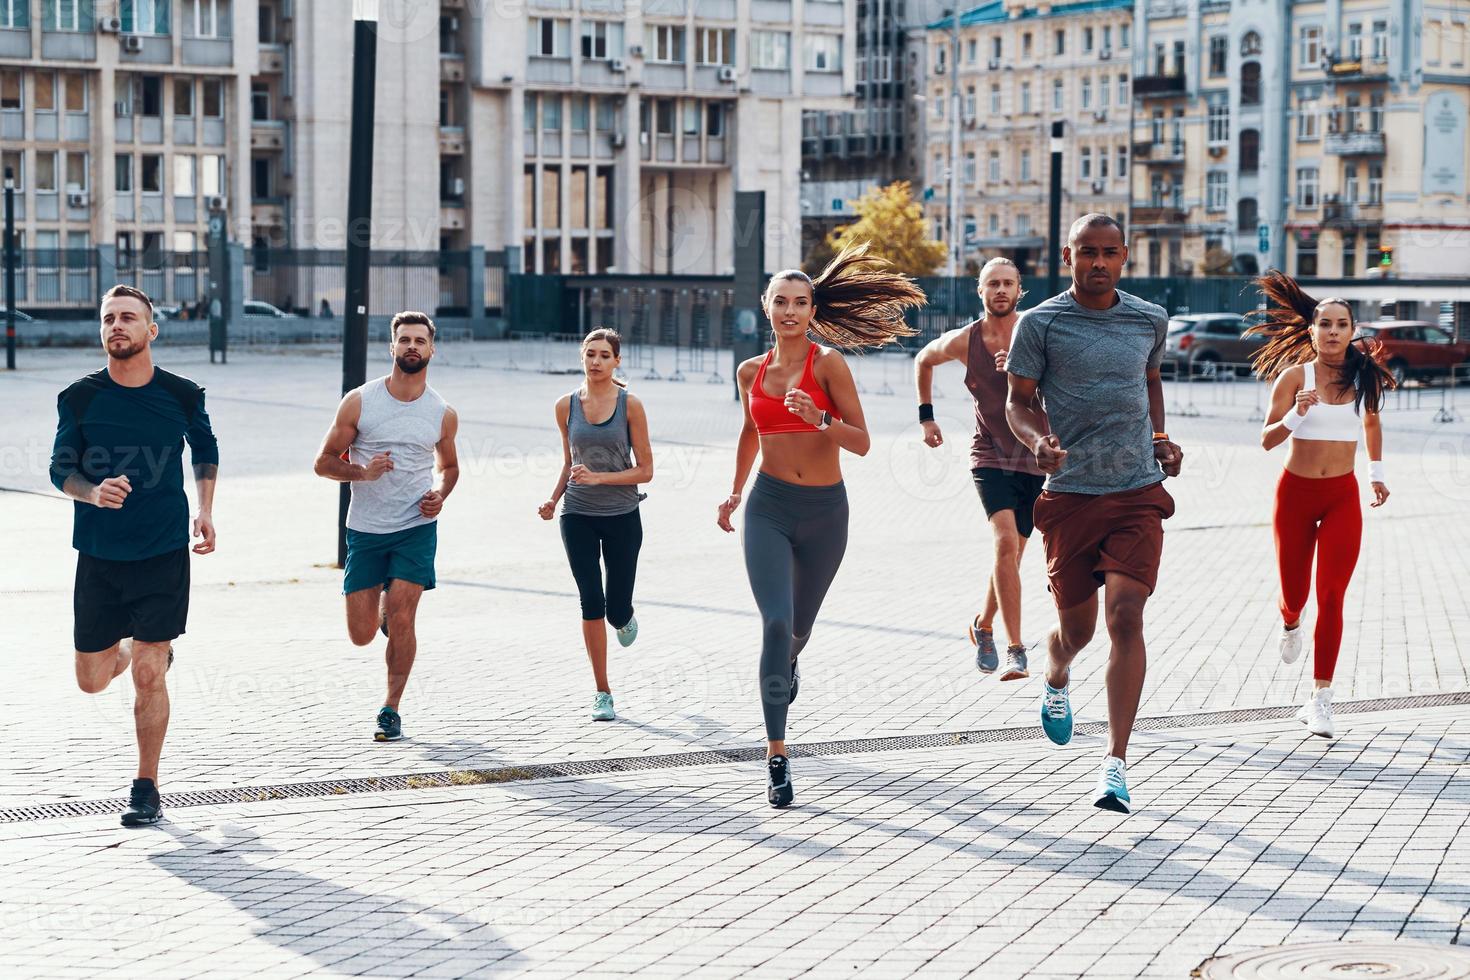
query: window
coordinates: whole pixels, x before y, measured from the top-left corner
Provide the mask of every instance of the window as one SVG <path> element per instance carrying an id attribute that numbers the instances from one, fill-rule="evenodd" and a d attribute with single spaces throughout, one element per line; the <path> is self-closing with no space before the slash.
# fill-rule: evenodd
<path id="1" fill-rule="evenodd" d="M 25 188 L 24 179 L 24 156 L 21 150 L 4 150 L 0 155 L 0 178 L 9 177 L 14 183 L 14 189 L 18 194 L 23 192 Z"/>
<path id="2" fill-rule="evenodd" d="M 193 79 L 189 77 L 177 77 L 174 83 L 174 105 L 173 109 L 175 117 L 192 117 L 194 113 L 194 88 Z"/>
<path id="3" fill-rule="evenodd" d="M 1381 164 L 1372 164 L 1368 165 L 1367 199 L 1366 204 L 1370 206 L 1381 206 L 1383 199 L 1383 168 Z"/>
<path id="4" fill-rule="evenodd" d="M 1030 149 L 1022 149 L 1020 153 L 1020 180 L 1024 182 L 1029 182 L 1033 179 L 1032 170 L 1032 155 Z"/>
<path id="5" fill-rule="evenodd" d="M 1064 55 L 1066 46 L 1066 33 L 1064 29 L 1058 29 L 1054 31 L 1054 54 L 1059 55 Z"/>
<path id="6" fill-rule="evenodd" d="M 806 34 L 804 38 L 804 66 L 807 71 L 820 72 L 839 72 L 841 68 L 841 51 L 842 39 L 839 35 L 823 34 Z"/>
<path id="7" fill-rule="evenodd" d="M 1210 104 L 1208 108 L 1208 143 L 1213 144 L 1223 144 L 1228 142 L 1230 128 L 1229 105 L 1227 101 L 1221 100 Z"/>
<path id="8" fill-rule="evenodd" d="M 1128 75 L 1126 73 L 1118 75 L 1117 86 L 1117 101 L 1119 105 L 1127 105 L 1129 101 L 1129 96 Z"/>
<path id="9" fill-rule="evenodd" d="M 1431 66 L 1441 65 L 1445 28 L 1443 21 L 1431 20 L 1424 27 L 1424 50 L 1425 64 Z"/>
<path id="10" fill-rule="evenodd" d="M 52 150 L 37 150 L 35 154 L 35 187 L 38 192 L 54 193 L 58 190 L 57 152 Z"/>
<path id="11" fill-rule="evenodd" d="M 598 97 L 595 114 L 595 127 L 600 132 L 614 132 L 617 128 L 617 108 L 614 99 L 608 96 Z"/>
<path id="12" fill-rule="evenodd" d="M 1058 78 L 1053 80 L 1052 89 L 1052 110 L 1059 111 L 1063 110 L 1064 104 L 1064 83 L 1062 79 Z"/>
<path id="13" fill-rule="evenodd" d="M 1319 25 L 1305 25 L 1300 28 L 1299 35 L 1299 50 L 1300 68 L 1316 68 L 1320 66 L 1322 50 L 1321 42 L 1322 30 Z"/>
<path id="14" fill-rule="evenodd" d="M 1088 110 L 1092 108 L 1092 101 L 1093 83 L 1091 77 L 1083 77 L 1081 81 L 1081 109 Z"/>
<path id="15" fill-rule="evenodd" d="M 163 156 L 158 154 L 145 154 L 140 157 L 140 179 L 142 192 L 146 194 L 161 194 L 163 190 Z"/>
<path id="16" fill-rule="evenodd" d="M 993 115 L 998 115 L 1002 112 L 1001 89 L 998 84 L 992 84 L 990 90 L 990 113 Z"/>
<path id="17" fill-rule="evenodd" d="M 1031 231 L 1029 213 L 1023 212 L 1017 215 L 1016 224 L 1016 232 L 1019 237 L 1026 237 L 1030 235 Z"/>
<path id="18" fill-rule="evenodd" d="M 21 74 L 19 70 L 0 70 L 0 110 L 18 111 L 23 109 L 23 100 Z"/>
<path id="19" fill-rule="evenodd" d="M 1127 175 L 1128 163 L 1128 148 L 1125 146 L 1118 146 L 1116 153 L 1116 168 L 1115 173 L 1117 178 L 1125 178 Z"/>
<path id="20" fill-rule="evenodd" d="M 1088 147 L 1082 147 L 1079 153 L 1080 173 L 1081 180 L 1089 180 L 1092 176 L 1092 150 Z"/>
<path id="21" fill-rule="evenodd" d="M 261 2 L 259 6 L 257 22 L 258 28 L 258 44 L 277 44 L 278 30 L 278 12 L 274 3 L 268 2 Z"/>
<path id="22" fill-rule="evenodd" d="M 1215 35 L 1210 38 L 1209 47 L 1209 75 L 1214 78 L 1226 75 L 1228 51 L 1228 39 L 1226 35 Z"/>
<path id="23" fill-rule="evenodd" d="M 1167 57 L 1165 45 L 1161 42 L 1156 42 L 1153 47 L 1153 73 L 1156 75 L 1165 75 L 1167 71 Z"/>
<path id="24" fill-rule="evenodd" d="M 67 151 L 66 156 L 66 188 L 68 192 L 87 192 L 90 186 L 89 175 L 89 154 L 84 151 Z"/>
<path id="25" fill-rule="evenodd" d="M 1262 43 L 1260 35 L 1252 30 L 1243 36 L 1241 44 L 1241 52 L 1242 56 L 1256 56 L 1262 54 Z"/>
<path id="26" fill-rule="evenodd" d="M 1156 145 L 1164 144 L 1166 138 L 1165 131 L 1165 115 L 1163 109 L 1154 109 L 1151 116 L 1151 128 L 1150 133 L 1152 143 Z"/>
<path id="27" fill-rule="evenodd" d="M 658 99 L 655 104 L 655 125 L 657 134 L 663 136 L 672 136 L 674 132 L 674 99 Z"/>
<path id="28" fill-rule="evenodd" d="M 531 18 L 528 22 L 528 33 L 529 53 L 533 56 L 556 58 L 570 58 L 570 21 L 561 19 L 545 18 Z"/>
<path id="29" fill-rule="evenodd" d="M 86 0 L 47 0 L 43 6 L 42 26 L 45 31 L 91 32 L 94 28 L 93 3 Z"/>
<path id="30" fill-rule="evenodd" d="M 1257 231 L 1258 219 L 1257 201 L 1253 198 L 1244 198 L 1237 202 L 1237 229 L 1241 232 L 1253 233 Z"/>
<path id="31" fill-rule="evenodd" d="M 1314 231 L 1302 231 L 1298 233 L 1296 255 L 1296 276 L 1301 277 L 1316 276 L 1318 272 L 1318 234 Z"/>
<path id="32" fill-rule="evenodd" d="M 1126 50 L 1130 47 L 1131 33 L 1131 25 L 1126 23 L 1119 25 L 1119 47 Z"/>
<path id="33" fill-rule="evenodd" d="M 223 155 L 204 155 L 199 158 L 200 186 L 201 193 L 207 197 L 223 195 L 226 184 L 225 179 L 225 159 Z"/>
<path id="34" fill-rule="evenodd" d="M 1315 167 L 1299 167 L 1296 171 L 1296 204 L 1299 208 L 1308 209 L 1314 209 L 1318 207 L 1319 193 L 1319 170 Z"/>
<path id="35" fill-rule="evenodd" d="M 624 24 L 615 22 L 583 20 L 581 24 L 581 57 L 587 60 L 608 60 L 622 57 L 624 53 Z M 715 31 L 705 33 L 720 34 Z"/>
<path id="36" fill-rule="evenodd" d="M 156 75 L 142 75 L 136 77 L 137 95 L 134 102 L 139 108 L 140 114 L 146 117 L 162 117 L 162 94 L 163 90 L 161 77 Z"/>
<path id="37" fill-rule="evenodd" d="M 974 185 L 977 180 L 976 154 L 972 151 L 966 153 L 964 161 L 963 176 L 963 182 L 968 185 Z"/>
<path id="38" fill-rule="evenodd" d="M 256 121 L 268 121 L 272 120 L 271 107 L 271 93 L 268 83 L 260 82 L 252 82 L 251 90 L 252 119 Z"/>
<path id="39" fill-rule="evenodd" d="M 169 0 L 119 0 L 122 33 L 165 35 L 170 32 L 169 15 Z M 63 6 L 71 5 L 62 0 L 56 0 L 59 9 Z M 81 6 L 80 0 L 73 0 L 77 6 Z"/>
<path id="40" fill-rule="evenodd" d="M 735 30 L 729 29 L 698 28 L 695 33 L 696 53 L 697 60 L 700 64 L 731 66 L 735 65 Z"/>
<path id="41" fill-rule="evenodd" d="M 1346 56 L 1349 61 L 1357 61 L 1361 59 L 1363 52 L 1363 32 L 1361 23 L 1355 22 L 1349 24 L 1347 30 Z"/>
<path id="42" fill-rule="evenodd" d="M 29 27 L 28 10 L 31 0 L 0 0 L 0 28 L 6 28 L 13 29 Z"/>
<path id="43" fill-rule="evenodd" d="M 976 112 L 976 98 L 974 86 L 967 86 L 962 105 L 962 112 L 963 118 L 967 121 L 973 120 Z"/>
<path id="44" fill-rule="evenodd" d="M 679 26 L 669 25 L 649 25 L 645 28 L 646 40 L 645 50 L 647 59 L 654 63 L 683 63 L 685 59 L 684 47 L 685 39 L 685 29 Z"/>
<path id="45" fill-rule="evenodd" d="M 1033 112 L 1032 102 L 1031 84 L 1028 82 L 1022 82 L 1020 87 L 1021 97 L 1021 112 L 1024 114 Z"/>
<path id="46" fill-rule="evenodd" d="M 1239 133 L 1239 169 L 1241 173 L 1256 173 L 1259 169 L 1259 150 L 1260 142 L 1259 131 L 1252 129 L 1245 129 Z"/>
<path id="47" fill-rule="evenodd" d="M 184 0 L 183 11 L 183 29 L 186 36 L 205 38 L 229 37 L 229 0 Z"/>
<path id="48" fill-rule="evenodd" d="M 1376 19 L 1372 24 L 1371 46 L 1372 58 L 1376 63 L 1386 61 L 1388 57 L 1388 26 L 1386 21 Z"/>
<path id="49" fill-rule="evenodd" d="M 223 118 L 224 114 L 223 83 L 221 79 L 213 78 L 205 78 L 201 84 L 202 115 L 207 118 Z"/>
<path id="50" fill-rule="evenodd" d="M 590 118 L 590 98 L 585 95 L 571 95 L 570 100 L 570 131 L 584 133 L 588 131 Z"/>
<path id="51" fill-rule="evenodd" d="M 1206 193 L 1206 209 L 1213 212 L 1222 212 L 1227 210 L 1228 200 L 1228 173 L 1221 171 L 1214 171 L 1207 174 Z"/>
<path id="52" fill-rule="evenodd" d="M 188 231 L 175 231 L 173 238 L 173 251 L 177 254 L 187 255 L 196 251 L 197 247 L 196 233 Z M 182 267 L 188 267 L 187 262 L 182 264 Z"/>
<path id="53" fill-rule="evenodd" d="M 788 32 L 766 31 L 751 31 L 751 68 L 762 69 L 787 70 L 790 66 L 789 54 L 790 36 Z M 937 112 L 943 113 L 941 98 Z"/>
<path id="54" fill-rule="evenodd" d="M 562 128 L 562 96 L 558 93 L 549 93 L 542 98 L 542 123 L 543 129 L 549 132 L 559 132 Z"/>
<path id="55" fill-rule="evenodd" d="M 1259 106 L 1261 102 L 1261 68 L 1259 62 L 1251 61 L 1242 65 L 1240 75 L 1240 102 L 1242 106 Z"/>
<path id="56" fill-rule="evenodd" d="M 1097 157 L 1098 169 L 1098 176 L 1101 178 L 1107 178 L 1109 174 L 1109 157 L 1106 148 L 1099 148 Z"/>
<path id="57" fill-rule="evenodd" d="M 705 107 L 706 127 L 706 135 L 712 138 L 724 137 L 724 121 L 725 109 L 724 105 L 718 102 L 708 102 Z"/>
<path id="58" fill-rule="evenodd" d="M 987 226 L 989 235 L 997 235 L 999 231 L 999 216 L 995 211 L 988 214 Z"/>
<path id="59" fill-rule="evenodd" d="M 987 176 L 989 182 L 995 183 L 1001 181 L 1001 171 L 1000 156 L 998 151 L 993 150 L 989 152 Z"/>
<path id="60" fill-rule="evenodd" d="M 116 192 L 123 194 L 131 194 L 133 187 L 133 157 L 129 154 L 116 154 L 114 170 L 115 174 L 115 181 L 114 188 Z"/>
<path id="61" fill-rule="evenodd" d="M 1022 57 L 1029 60 L 1033 54 L 1033 34 L 1030 32 L 1024 32 L 1022 39 Z"/>
<path id="62" fill-rule="evenodd" d="M 1082 53 L 1091 53 L 1094 49 L 1094 28 L 1089 26 L 1083 28 Z"/>
<path id="63" fill-rule="evenodd" d="M 1384 96 L 1381 92 L 1370 95 L 1369 118 L 1368 132 L 1377 133 L 1382 132 L 1384 111 Z"/>
<path id="64" fill-rule="evenodd" d="M 1352 163 L 1346 163 L 1343 169 L 1343 202 L 1351 204 L 1358 202 L 1360 192 L 1359 181 L 1359 173 L 1357 165 Z"/>
<path id="65" fill-rule="evenodd" d="M 1003 47 L 1003 41 L 1001 37 L 997 36 L 991 39 L 991 49 L 990 58 L 994 61 L 999 62 L 1002 57 Z"/>
<path id="66" fill-rule="evenodd" d="M 1110 104 L 1111 95 L 1111 91 L 1106 74 L 1099 77 L 1098 92 L 1098 102 L 1099 106 L 1105 108 Z"/>
<path id="67" fill-rule="evenodd" d="M 270 161 L 266 158 L 252 158 L 252 198 L 259 200 L 270 199 L 273 195 L 273 176 Z"/>
<path id="68" fill-rule="evenodd" d="M 682 104 L 682 116 L 683 120 L 682 129 L 683 133 L 686 137 L 699 135 L 699 128 L 701 116 L 699 103 L 695 100 L 684 100 Z"/>
<path id="69" fill-rule="evenodd" d="M 977 57 L 978 42 L 974 39 L 970 39 L 967 43 L 966 52 L 966 59 L 969 64 L 975 64 Z"/>
<path id="70" fill-rule="evenodd" d="M 38 112 L 56 112 L 56 73 L 48 71 L 38 71 L 32 75 L 31 83 L 33 108 Z"/>
<path id="71" fill-rule="evenodd" d="M 1183 76 L 1185 73 L 1185 56 L 1186 46 L 1184 40 L 1176 40 L 1173 44 L 1173 74 L 1177 76 Z"/>
<path id="72" fill-rule="evenodd" d="M 185 154 L 176 154 L 173 158 L 173 193 L 175 197 L 190 198 L 194 197 L 196 188 L 195 179 L 195 157 Z"/>
<path id="73" fill-rule="evenodd" d="M 1317 98 L 1314 96 L 1309 98 L 1305 97 L 1301 98 L 1298 103 L 1297 136 L 1298 140 L 1317 140 L 1320 136 L 1320 121 L 1321 115 L 1320 104 Z"/>
<path id="74" fill-rule="evenodd" d="M 1355 92 L 1351 92 L 1346 96 L 1342 130 L 1346 132 L 1359 132 L 1361 121 L 1361 96 Z"/>

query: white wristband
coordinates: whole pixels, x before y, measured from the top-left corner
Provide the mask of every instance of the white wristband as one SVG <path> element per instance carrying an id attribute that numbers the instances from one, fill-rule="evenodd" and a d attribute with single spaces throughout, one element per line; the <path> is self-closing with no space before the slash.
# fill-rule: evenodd
<path id="1" fill-rule="evenodd" d="M 1306 419 L 1306 415 L 1299 413 L 1294 407 L 1282 418 L 1282 423 L 1288 431 L 1294 431 L 1302 425 Z"/>
<path id="2" fill-rule="evenodd" d="M 1369 460 L 1369 478 L 1371 483 L 1381 483 L 1386 485 L 1386 480 L 1385 467 L 1382 460 Z"/>

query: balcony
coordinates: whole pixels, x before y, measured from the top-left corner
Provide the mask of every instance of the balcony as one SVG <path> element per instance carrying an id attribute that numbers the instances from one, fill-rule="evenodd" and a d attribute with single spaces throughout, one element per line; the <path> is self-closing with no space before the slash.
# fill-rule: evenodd
<path id="1" fill-rule="evenodd" d="M 1386 60 L 1378 60 L 1358 58 L 1341 60 L 1329 63 L 1327 73 L 1332 80 L 1338 82 L 1360 82 L 1387 81 L 1388 65 Z"/>
<path id="2" fill-rule="evenodd" d="M 283 74 L 286 67 L 286 56 L 284 47 L 280 45 L 261 45 L 258 52 L 259 73 L 263 75 L 270 74 Z"/>
<path id="3" fill-rule="evenodd" d="M 251 125 L 251 150 L 256 151 L 281 151 L 285 149 L 286 129 L 284 122 L 256 120 Z"/>
<path id="4" fill-rule="evenodd" d="M 440 53 L 440 82 L 464 82 L 466 75 L 465 60 L 463 55 L 446 54 Z"/>
<path id="5" fill-rule="evenodd" d="M 1146 207 L 1135 207 L 1132 212 L 1131 221 L 1134 227 L 1143 225 L 1152 226 L 1181 226 L 1187 223 L 1187 213 L 1181 208 L 1169 206 L 1150 206 Z"/>
<path id="6" fill-rule="evenodd" d="M 1133 157 L 1137 160 L 1150 164 L 1173 165 L 1182 165 L 1185 161 L 1185 148 L 1182 140 L 1160 141 L 1145 140 L 1134 142 L 1132 148 Z"/>
<path id="7" fill-rule="evenodd" d="M 465 154 L 465 133 L 462 127 L 440 126 L 439 131 L 439 149 L 441 156 L 446 155 L 458 156 Z"/>
<path id="8" fill-rule="evenodd" d="M 1383 132 L 1356 131 L 1351 132 L 1328 133 L 1325 138 L 1324 145 L 1325 152 L 1331 155 L 1346 156 L 1381 156 L 1385 154 L 1385 138 Z"/>
<path id="9" fill-rule="evenodd" d="M 1183 74 L 1139 75 L 1133 82 L 1133 93 L 1140 98 L 1165 98 L 1181 96 L 1185 93 L 1185 78 Z"/>
<path id="10" fill-rule="evenodd" d="M 280 228 L 285 228 L 285 198 L 258 198 L 252 201 L 251 210 L 252 227 Z"/>
<path id="11" fill-rule="evenodd" d="M 1322 227 L 1344 230 L 1356 230 L 1381 224 L 1383 219 L 1383 208 L 1381 204 L 1369 204 L 1331 200 L 1324 200 L 1323 209 Z"/>

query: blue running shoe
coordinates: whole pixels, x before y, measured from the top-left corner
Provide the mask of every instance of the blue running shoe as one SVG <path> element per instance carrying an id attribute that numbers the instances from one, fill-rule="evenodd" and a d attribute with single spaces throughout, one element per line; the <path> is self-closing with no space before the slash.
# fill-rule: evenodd
<path id="1" fill-rule="evenodd" d="M 1057 745 L 1064 745 L 1070 742 L 1073 732 L 1073 717 L 1067 688 L 1057 690 L 1046 683 L 1041 708 L 1041 723 L 1047 737 Z"/>
<path id="2" fill-rule="evenodd" d="M 614 721 L 615 717 L 613 698 L 611 693 L 600 691 L 595 694 L 591 720 L 598 721 Z"/>
<path id="3" fill-rule="evenodd" d="M 1126 785 L 1124 760 L 1110 756 L 1105 759 L 1099 775 L 1094 796 L 1094 807 L 1125 814 L 1131 813 L 1131 800 Z"/>
<path id="4" fill-rule="evenodd" d="M 380 710 L 377 717 L 377 727 L 374 734 L 374 740 L 381 742 L 395 741 L 402 739 L 401 717 L 397 711 L 391 707 L 385 705 Z"/>
<path id="5" fill-rule="evenodd" d="M 623 648 L 629 647 L 637 637 L 638 631 L 638 625 L 636 617 L 632 617 L 624 626 L 616 628 L 617 639 Z"/>
<path id="6" fill-rule="evenodd" d="M 971 642 L 976 648 L 976 665 L 979 671 L 986 674 L 994 673 L 999 665 L 999 658 L 992 631 L 979 629 L 980 618 L 978 614 L 968 629 L 968 634 Z"/>

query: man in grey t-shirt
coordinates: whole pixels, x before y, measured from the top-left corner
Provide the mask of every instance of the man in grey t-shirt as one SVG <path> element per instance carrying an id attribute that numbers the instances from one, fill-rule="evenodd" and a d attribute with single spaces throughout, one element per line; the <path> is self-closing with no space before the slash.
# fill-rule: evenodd
<path id="1" fill-rule="evenodd" d="M 1178 474 L 1183 454 L 1164 432 L 1164 398 L 1159 370 L 1167 325 L 1165 310 L 1116 289 L 1128 252 L 1121 227 L 1109 215 L 1085 214 L 1072 225 L 1062 259 L 1072 269 L 1072 288 L 1026 312 L 1017 324 L 1005 366 L 1010 376 L 1006 418 L 1020 443 L 1030 448 L 1049 479 L 1033 513 L 1047 553 L 1049 584 L 1059 611 L 1059 627 L 1050 634 L 1041 719 L 1046 734 L 1059 745 L 1070 741 L 1073 725 L 1068 688 L 1070 662 L 1094 635 L 1098 612 L 1097 589 L 1106 587 L 1107 623 L 1112 646 L 1108 673 L 1109 743 L 1094 797 L 1096 807 L 1127 813 L 1132 808 L 1124 773 L 1127 745 L 1139 703 L 1145 670 L 1142 611 L 1156 584 L 1163 540 L 1162 523 L 1175 508 L 1161 480 Z M 1039 389 L 1045 414 L 1034 403 Z"/>

